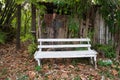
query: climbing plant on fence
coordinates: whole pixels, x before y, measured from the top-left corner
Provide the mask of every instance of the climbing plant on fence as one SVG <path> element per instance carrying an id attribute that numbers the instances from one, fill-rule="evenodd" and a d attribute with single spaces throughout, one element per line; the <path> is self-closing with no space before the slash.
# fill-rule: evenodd
<path id="1" fill-rule="evenodd" d="M 107 26 L 108 24 L 109 30 L 112 34 L 113 36 L 114 34 L 114 39 L 113 44 L 114 42 L 114 46 L 116 49 L 117 57 L 120 56 L 120 1 L 118 0 L 105 0 L 107 1 L 103 0 L 96 0 L 96 4 L 101 5 L 100 12 L 102 15 L 106 23 Z"/>

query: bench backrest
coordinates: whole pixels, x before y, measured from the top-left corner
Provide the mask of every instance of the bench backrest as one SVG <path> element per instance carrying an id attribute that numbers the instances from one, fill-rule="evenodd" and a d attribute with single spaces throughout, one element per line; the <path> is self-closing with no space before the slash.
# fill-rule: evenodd
<path id="1" fill-rule="evenodd" d="M 38 45 L 39 51 L 42 51 L 43 48 L 81 48 L 79 47 L 87 48 L 89 51 L 91 46 L 90 44 L 89 41 L 90 43 L 90 39 L 88 38 L 72 38 L 74 39 L 69 38 L 65 39 L 66 38 L 62 39 L 56 39 L 58 38 L 54 39 L 38 39 L 38 42 L 41 44 Z M 67 43 L 68 41 L 68 44 L 43 44 L 46 43 L 55 43 L 56 42 L 64 42 L 62 43 L 66 42 Z M 77 42 L 77 44 L 72 44 L 74 43 L 71 44 L 70 42 Z"/>

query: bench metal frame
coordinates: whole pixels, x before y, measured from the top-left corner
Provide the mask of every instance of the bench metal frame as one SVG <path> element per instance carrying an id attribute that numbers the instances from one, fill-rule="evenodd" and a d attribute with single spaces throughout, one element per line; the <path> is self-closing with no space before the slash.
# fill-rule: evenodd
<path id="1" fill-rule="evenodd" d="M 96 69 L 97 67 L 96 61 L 97 53 L 96 51 L 91 49 L 90 39 L 88 38 L 75 38 L 71 39 L 73 38 L 69 38 L 67 39 L 38 39 L 39 44 L 38 46 L 38 50 L 35 52 L 34 57 L 34 58 L 37 60 L 39 67 L 41 63 L 40 62 L 41 59 L 48 58 L 75 58 L 86 57 L 90 57 L 91 61 L 91 64 L 92 62 L 95 66 Z M 63 51 L 54 51 L 56 50 L 50 51 L 44 51 L 43 49 L 49 48 L 53 49 L 60 48 L 82 48 L 80 47 L 87 48 L 87 50 L 79 50 Z M 60 44 L 52 44 L 56 42 L 65 42 L 63 43 L 68 42 L 68 43 L 73 42 L 77 42 L 77 44 L 62 44 L 64 43 Z M 52 43 L 50 44 L 43 44 L 45 43 Z"/>

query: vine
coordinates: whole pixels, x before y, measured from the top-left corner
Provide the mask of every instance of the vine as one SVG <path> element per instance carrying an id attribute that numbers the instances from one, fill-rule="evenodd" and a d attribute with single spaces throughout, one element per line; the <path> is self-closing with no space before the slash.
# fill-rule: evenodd
<path id="1" fill-rule="evenodd" d="M 105 20 L 106 23 L 108 25 L 110 32 L 115 33 L 116 31 L 120 30 L 119 26 L 120 26 L 120 9 L 118 8 L 119 3 L 118 0 L 116 0 L 114 1 L 114 0 L 106 0 L 106 1 L 105 0 L 96 0 L 98 5 L 101 5 L 100 12 Z M 118 27 L 118 28 L 114 28 L 114 27 Z M 119 29 L 118 28 L 119 28 Z"/>

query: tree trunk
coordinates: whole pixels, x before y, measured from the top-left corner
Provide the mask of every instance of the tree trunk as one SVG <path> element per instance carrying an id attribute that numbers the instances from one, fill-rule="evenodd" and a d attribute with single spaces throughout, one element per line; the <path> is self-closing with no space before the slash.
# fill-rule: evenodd
<path id="1" fill-rule="evenodd" d="M 32 15 L 31 28 L 32 26 L 31 32 L 33 35 L 35 39 L 34 42 L 38 42 L 36 40 L 36 6 L 33 4 L 31 4 L 32 8 L 31 12 L 32 10 Z"/>
<path id="2" fill-rule="evenodd" d="M 18 5 L 17 8 L 17 24 L 18 22 L 17 26 L 17 30 L 16 33 L 17 31 L 16 38 L 16 48 L 17 50 L 20 49 L 20 33 L 21 21 L 21 5 Z"/>

